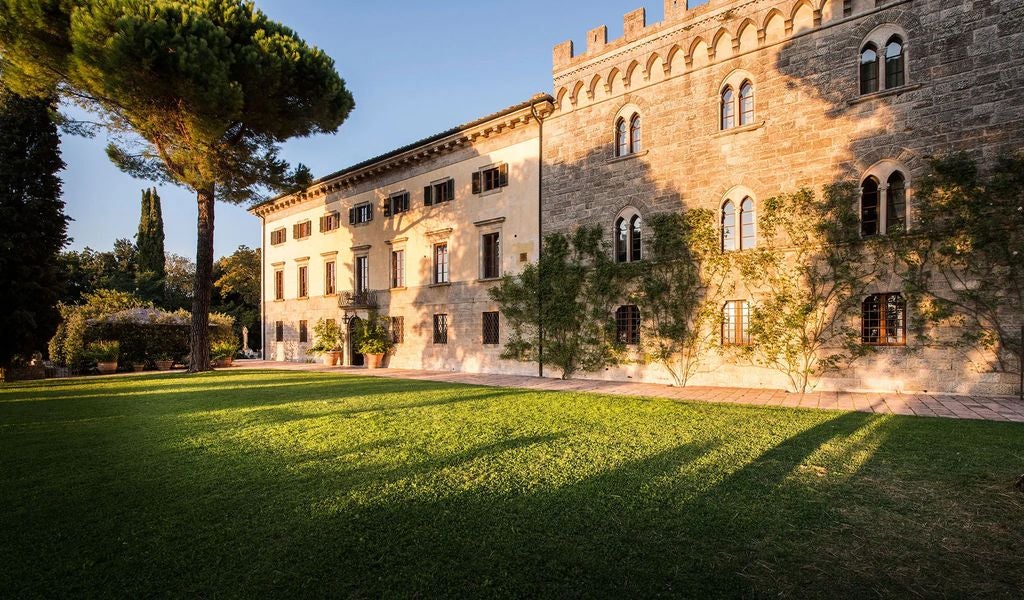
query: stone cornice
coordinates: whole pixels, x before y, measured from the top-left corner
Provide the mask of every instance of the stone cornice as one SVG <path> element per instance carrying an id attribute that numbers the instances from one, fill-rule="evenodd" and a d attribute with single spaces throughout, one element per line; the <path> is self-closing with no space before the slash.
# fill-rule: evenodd
<path id="1" fill-rule="evenodd" d="M 535 105 L 541 114 L 550 114 L 553 110 L 553 98 L 544 94 L 532 100 L 445 133 L 360 164 L 315 182 L 305 190 L 273 199 L 250 208 L 249 212 L 261 217 L 341 190 L 347 186 L 376 177 L 396 168 L 403 168 L 472 146 L 480 140 L 488 139 L 528 125 L 534 121 L 531 108 Z"/>

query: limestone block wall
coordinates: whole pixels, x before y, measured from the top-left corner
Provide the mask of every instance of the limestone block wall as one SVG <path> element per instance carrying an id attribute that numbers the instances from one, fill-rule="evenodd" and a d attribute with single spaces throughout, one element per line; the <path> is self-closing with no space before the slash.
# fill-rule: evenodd
<path id="1" fill-rule="evenodd" d="M 859 182 L 872 167 L 889 160 L 907 175 L 912 229 L 914 181 L 925 171 L 926 157 L 964 149 L 987 165 L 997 156 L 1022 149 L 1024 109 L 1018 99 L 1024 94 L 1024 6 L 1017 2 L 944 0 L 853 1 L 844 15 L 844 1 L 715 0 L 692 11 L 666 0 L 666 22 L 648 26 L 638 11 L 625 16 L 625 37 L 608 42 L 605 28 L 590 30 L 587 51 L 576 56 L 570 42 L 554 49 L 555 114 L 546 122 L 544 156 L 544 231 L 568 231 L 580 224 L 603 226 L 611 242 L 612 221 L 622 208 L 633 205 L 642 215 L 700 207 L 716 210 L 737 189 L 759 201 L 780 193 L 842 181 Z M 843 377 L 824 380 L 824 388 L 1004 392 L 1012 388 L 1011 377 L 978 374 L 970 359 L 947 350 L 918 347 L 883 349 Z M 894 33 L 902 35 L 907 58 L 906 85 L 874 94 L 859 94 L 858 56 L 865 41 Z M 695 383 L 784 386 L 778 374 L 713 355 Z M 754 84 L 754 123 L 722 132 L 719 119 L 721 89 L 747 79 Z M 625 158 L 614 157 L 614 124 L 619 116 L 642 117 L 642 151 Z M 611 370 L 594 376 L 667 381 L 659 367 L 636 365 Z M 890 277 L 877 281 L 877 292 L 898 291 Z"/>

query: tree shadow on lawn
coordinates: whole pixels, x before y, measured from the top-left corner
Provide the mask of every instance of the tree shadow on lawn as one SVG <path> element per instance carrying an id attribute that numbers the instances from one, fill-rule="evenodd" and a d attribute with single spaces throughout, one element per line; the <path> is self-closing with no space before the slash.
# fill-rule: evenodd
<path id="1" fill-rule="evenodd" d="M 1009 436 L 1005 424 L 681 404 L 624 398 L 515 392 L 490 388 L 466 397 L 481 406 L 429 398 L 403 406 L 401 393 L 371 401 L 383 410 L 317 412 L 272 405 L 264 415 L 262 398 L 249 399 L 260 423 L 239 412 L 226 411 L 224 420 L 192 421 L 178 429 L 125 431 L 106 425 L 90 472 L 52 482 L 53 497 L 16 498 L 7 528 L 29 552 L 1 551 L 15 595 L 57 591 L 90 595 L 205 595 L 427 596 L 448 595 L 555 596 L 667 595 L 703 596 L 826 596 L 935 594 L 1008 596 L 1024 573 L 1014 559 L 1024 551 L 1018 535 L 998 528 L 1024 516 L 1022 502 L 989 493 L 1009 457 L 1021 458 L 1024 443 Z M 431 393 L 460 397 L 483 388 L 431 384 Z M 969 523 L 945 527 L 940 521 L 969 508 Z M 399 383 L 374 380 L 368 387 L 405 391 Z M 113 462 L 110 455 L 128 452 L 133 460 Z M 962 452 L 953 470 L 947 457 Z M 293 390 L 301 398 L 316 390 Z"/>
<path id="2" fill-rule="evenodd" d="M 0 426 L 86 420 L 97 418 L 172 416 L 234 410 L 256 411 L 300 403 L 328 403 L 332 405 L 350 402 L 360 402 L 372 397 L 387 396 L 392 403 L 396 396 L 450 395 L 451 390 L 463 387 L 430 382 L 370 378 L 340 377 L 333 375 L 269 372 L 253 377 L 252 372 L 221 374 L 189 376 L 144 376 L 113 381 L 84 380 L 77 393 L 69 389 L 49 390 L 47 385 L 11 390 L 0 396 Z M 102 387 L 97 391 L 93 391 L 98 383 Z"/>

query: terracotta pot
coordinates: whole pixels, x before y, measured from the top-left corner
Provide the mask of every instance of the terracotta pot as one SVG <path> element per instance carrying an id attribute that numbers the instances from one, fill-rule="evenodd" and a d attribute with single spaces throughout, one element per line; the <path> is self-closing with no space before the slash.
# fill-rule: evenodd
<path id="1" fill-rule="evenodd" d="M 325 366 L 338 366 L 340 359 L 341 352 L 331 351 L 333 352 L 326 352 L 321 355 L 322 363 Z"/>
<path id="2" fill-rule="evenodd" d="M 155 362 L 156 368 L 160 371 L 167 371 L 171 370 L 175 362 L 171 360 L 157 360 Z"/>
<path id="3" fill-rule="evenodd" d="M 143 364 L 133 364 L 133 370 L 136 372 L 141 372 L 145 370 L 145 365 Z"/>
<path id="4" fill-rule="evenodd" d="M 116 373 L 118 368 L 118 364 L 116 360 L 112 362 L 97 362 L 97 368 L 101 374 L 109 374 Z"/>
<path id="5" fill-rule="evenodd" d="M 381 367 L 382 357 L 383 359 L 383 354 L 364 354 L 366 365 L 368 369 L 377 369 Z"/>

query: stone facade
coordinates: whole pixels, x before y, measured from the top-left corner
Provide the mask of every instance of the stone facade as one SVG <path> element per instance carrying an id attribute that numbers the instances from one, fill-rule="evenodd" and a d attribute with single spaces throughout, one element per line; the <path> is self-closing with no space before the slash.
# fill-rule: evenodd
<path id="1" fill-rule="evenodd" d="M 482 312 L 498 311 L 486 292 L 495 280 L 484 277 L 482 237 L 498 233 L 498 274 L 517 272 L 521 265 L 537 259 L 539 138 L 535 114 L 551 112 L 551 97 L 541 97 L 321 179 L 303 193 L 281 197 L 255 207 L 252 212 L 263 219 L 264 277 L 264 336 L 268 359 L 303 361 L 316 359 L 307 351 L 313 341 L 313 328 L 318 319 L 333 319 L 340 325 L 353 317 L 366 319 L 373 304 L 383 317 L 402 317 L 401 340 L 387 360 L 388 366 L 437 370 L 533 372 L 534 366 L 500 360 L 501 345 L 482 343 Z M 506 185 L 475 193 L 473 179 L 489 166 L 507 174 Z M 447 244 L 448 281 L 436 281 L 434 251 L 439 244 Z M 430 206 L 425 203 L 425 187 L 451 180 L 452 200 L 442 200 L 432 194 Z M 367 294 L 354 297 L 357 257 L 367 259 Z M 434 315 L 447 315 L 447 343 L 434 343 Z M 385 205 L 403 193 L 408 193 L 408 210 L 385 215 Z M 350 223 L 349 210 L 369 205 L 373 217 L 366 223 Z M 392 252 L 400 252 L 404 281 L 392 282 Z M 333 213 L 341 217 L 337 228 L 322 232 L 319 219 Z M 359 364 L 361 357 L 347 343 L 343 358 L 345 364 Z M 327 287 L 327 269 L 332 262 L 336 270 L 334 294 Z M 300 267 L 307 267 L 307 294 L 299 294 Z M 275 272 L 283 272 L 283 299 L 277 299 Z M 297 239 L 294 226 L 309 222 L 309 234 Z M 272 239 L 273 232 L 283 230 L 284 241 Z M 303 320 L 307 330 L 305 342 L 299 338 Z M 282 336 L 277 341 L 279 322 Z"/>
<path id="2" fill-rule="evenodd" d="M 608 41 L 606 26 L 588 31 L 586 52 L 577 55 L 570 41 L 554 47 L 553 96 L 534 100 L 324 178 L 304 192 L 273 200 L 253 209 L 264 221 L 264 304 L 268 358 L 306 360 L 308 344 L 298 342 L 297 322 L 304 319 L 310 329 L 318 318 L 366 317 L 367 311 L 323 292 L 324 262 L 336 260 L 338 293 L 354 289 L 356 257 L 369 257 L 369 288 L 376 291 L 381 314 L 404 317 L 404 339 L 390 358 L 392 367 L 533 374 L 537 366 L 500 360 L 500 346 L 481 343 L 481 312 L 495 310 L 480 271 L 482 234 L 501 231 L 501 272 L 515 274 L 525 261 L 536 261 L 539 232 L 569 231 L 582 224 L 604 227 L 611 244 L 613 223 L 622 214 L 650 215 L 702 207 L 721 212 L 725 199 L 751 198 L 755 204 L 777 194 L 844 181 L 860 183 L 869 175 L 880 177 L 883 207 L 887 176 L 897 170 L 906 178 L 907 226 L 913 228 L 915 180 L 923 174 L 929 157 L 963 149 L 987 165 L 996 157 L 1021 149 L 1024 120 L 1024 4 L 1007 0 L 715 0 L 690 10 L 684 0 L 665 0 L 665 21 L 648 25 L 643 8 L 625 15 L 622 39 Z M 982 373 L 959 353 L 912 343 L 883 349 L 838 376 L 825 377 L 818 389 L 1009 393 L 1016 387 L 1013 375 Z M 786 388 L 782 375 L 712 353 L 691 384 Z M 861 93 L 861 51 L 871 42 L 880 53 L 898 35 L 904 59 L 900 69 L 878 75 L 900 84 Z M 497 162 L 509 165 L 509 187 L 489 195 L 472 193 L 471 174 Z M 752 86 L 752 114 L 734 114 L 735 126 L 722 128 L 721 96 L 727 86 L 737 93 L 746 81 Z M 635 362 L 584 377 L 670 382 L 662 367 Z M 422 187 L 445 177 L 455 177 L 455 200 L 424 207 Z M 615 123 L 640 117 L 639 147 L 619 157 Z M 432 285 L 433 244 L 450 243 L 451 282 Z M 407 285 L 389 290 L 389 256 L 394 249 L 405 250 Z M 385 218 L 380 211 L 392 193 L 410 191 L 411 211 Z M 432 343 L 432 317 L 450 315 L 450 343 Z M 347 210 L 367 202 L 375 207 L 373 222 L 349 226 Z M 343 219 L 337 231 L 318 232 L 318 218 L 336 210 Z M 297 299 L 296 274 L 300 265 L 308 265 L 310 294 Z M 873 293 L 899 292 L 897 277 L 872 282 Z M 274 301 L 274 271 L 285 271 L 285 300 Z M 313 223 L 311 236 L 295 241 L 291 227 L 307 219 Z M 271 244 L 271 231 L 285 226 L 287 242 Z M 536 108 L 543 120 L 543 148 L 539 150 Z M 748 289 L 740 299 L 756 303 L 758 290 Z M 275 343 L 275 322 L 283 322 L 283 340 Z"/>
<path id="3" fill-rule="evenodd" d="M 666 0 L 666 21 L 647 26 L 642 9 L 625 16 L 623 38 L 608 42 L 605 27 L 589 31 L 586 53 L 574 55 L 571 41 L 554 47 L 555 114 L 545 122 L 543 189 L 544 231 L 566 231 L 582 224 L 603 226 L 611 237 L 615 216 L 630 206 L 642 215 L 700 207 L 718 211 L 736 189 L 757 201 L 777 194 L 839 181 L 860 182 L 870 171 L 899 169 L 907 176 L 909 227 L 913 227 L 913 180 L 924 172 L 926 157 L 964 149 L 986 164 L 998 155 L 1021 149 L 1024 111 L 1017 99 L 1024 95 L 1024 6 L 1020 2 L 937 0 L 846 1 L 715 0 L 691 10 Z M 825 378 L 822 388 L 1009 393 L 1014 387 L 1014 376 L 974 373 L 964 357 L 946 350 L 910 347 L 884 349 L 841 378 Z M 859 87 L 859 52 L 871 40 L 882 48 L 893 33 L 902 37 L 905 56 L 905 84 L 887 90 L 861 95 Z M 693 383 L 782 387 L 786 383 L 777 373 L 712 357 Z M 723 130 L 720 121 L 721 90 L 728 84 L 735 89 L 743 80 L 753 83 L 754 117 L 752 123 Z M 615 122 L 635 114 L 642 117 L 642 150 L 625 158 L 616 157 Z M 670 381 L 659 366 L 633 366 L 607 370 L 602 377 Z M 877 292 L 892 292 L 893 281 L 878 281 Z"/>

